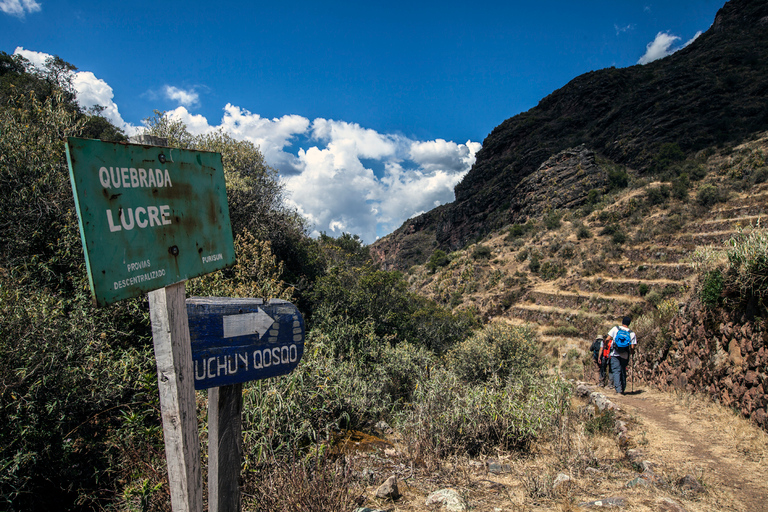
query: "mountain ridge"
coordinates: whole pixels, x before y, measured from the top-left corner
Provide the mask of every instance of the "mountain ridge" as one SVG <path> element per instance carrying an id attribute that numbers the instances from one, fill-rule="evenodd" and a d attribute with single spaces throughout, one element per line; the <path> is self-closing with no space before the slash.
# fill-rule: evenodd
<path id="1" fill-rule="evenodd" d="M 648 174 L 654 158 L 663 144 L 676 143 L 688 156 L 709 147 L 734 144 L 768 128 L 768 64 L 759 56 L 768 54 L 768 3 L 756 0 L 730 0 L 719 10 L 711 27 L 689 45 L 670 56 L 648 64 L 619 69 L 611 68 L 584 73 L 542 99 L 536 107 L 505 120 L 486 137 L 472 169 L 455 188 L 455 201 L 408 220 L 394 232 L 371 245 L 372 255 L 386 268 L 404 269 L 426 260 L 435 249 L 455 250 L 504 225 L 527 221 L 532 210 L 518 190 L 520 183 L 550 157 L 564 150 L 583 145 L 610 163 Z M 548 207 L 540 204 L 539 214 Z"/>

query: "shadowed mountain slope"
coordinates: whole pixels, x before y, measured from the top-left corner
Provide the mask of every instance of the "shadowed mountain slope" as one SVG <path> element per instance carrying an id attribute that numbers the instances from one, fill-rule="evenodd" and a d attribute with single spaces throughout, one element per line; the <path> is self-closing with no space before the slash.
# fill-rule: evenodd
<path id="1" fill-rule="evenodd" d="M 583 145 L 598 155 L 597 162 L 589 172 L 607 172 L 617 164 L 645 173 L 650 172 L 654 157 L 664 143 L 676 143 L 688 155 L 709 147 L 735 144 L 768 127 L 768 2 L 761 0 L 730 0 L 718 13 L 711 27 L 691 44 L 668 57 L 649 64 L 620 69 L 610 68 L 581 75 L 540 101 L 536 107 L 506 120 L 487 137 L 472 169 L 455 188 L 456 200 L 408 221 L 396 231 L 372 245 L 372 254 L 388 268 L 406 268 L 425 261 L 436 248 L 457 249 L 485 234 L 513 222 L 523 222 L 532 215 L 552 209 L 578 207 L 579 197 L 565 206 L 550 201 L 560 193 L 558 185 L 539 191 L 539 199 L 532 202 L 529 177 L 554 155 L 566 149 Z"/>

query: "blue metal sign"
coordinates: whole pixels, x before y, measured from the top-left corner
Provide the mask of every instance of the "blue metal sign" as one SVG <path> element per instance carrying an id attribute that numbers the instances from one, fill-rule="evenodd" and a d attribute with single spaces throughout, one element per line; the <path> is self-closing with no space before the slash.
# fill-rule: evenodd
<path id="1" fill-rule="evenodd" d="M 287 374 L 297 366 L 304 352 L 305 327 L 302 315 L 294 305 L 286 301 L 274 299 L 265 304 L 262 299 L 218 298 L 201 298 L 193 297 L 186 300 L 192 351 L 195 389 L 199 390 L 273 377 Z"/>

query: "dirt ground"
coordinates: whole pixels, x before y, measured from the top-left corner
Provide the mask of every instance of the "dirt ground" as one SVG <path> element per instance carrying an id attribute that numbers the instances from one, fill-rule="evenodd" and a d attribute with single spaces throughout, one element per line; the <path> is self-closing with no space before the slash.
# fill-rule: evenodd
<path id="1" fill-rule="evenodd" d="M 706 504 L 715 507 L 708 510 L 759 511 L 768 511 L 768 467 L 766 463 L 766 434 L 728 410 L 692 396 L 684 394 L 673 395 L 645 388 L 623 396 L 615 395 L 608 397 L 636 422 L 633 427 L 635 438 L 648 442 L 642 448 L 654 462 L 679 473 L 693 474 L 702 480 L 710 496 Z"/>
<path id="2" fill-rule="evenodd" d="M 426 498 L 434 491 L 447 488 L 456 490 L 469 510 L 478 512 L 523 511 L 549 511 L 572 512 L 607 508 L 632 512 L 661 511 L 707 512 L 714 511 L 754 512 L 768 511 L 768 436 L 746 420 L 718 405 L 689 394 L 661 392 L 646 386 L 635 384 L 633 393 L 622 396 L 594 387 L 620 407 L 616 417 L 626 423 L 629 442 L 620 442 L 614 432 L 587 435 L 581 423 L 589 414 L 590 407 L 581 399 L 574 399 L 572 425 L 562 427 L 567 433 L 534 447 L 532 453 L 414 464 L 403 455 L 404 448 L 394 439 L 390 448 L 362 454 L 358 464 L 375 469 L 375 478 L 363 492 L 365 507 L 392 512 L 407 512 L 447 510 L 436 505 L 426 506 Z M 390 475 L 396 475 L 402 497 L 395 501 L 378 499 L 375 495 L 377 486 Z M 620 507 L 605 507 L 608 497 L 623 500 Z M 571 480 L 558 486 L 553 485 L 560 474 L 567 475 Z M 644 461 L 650 472 L 638 483 Z M 603 499 L 603 507 L 587 505 Z"/>

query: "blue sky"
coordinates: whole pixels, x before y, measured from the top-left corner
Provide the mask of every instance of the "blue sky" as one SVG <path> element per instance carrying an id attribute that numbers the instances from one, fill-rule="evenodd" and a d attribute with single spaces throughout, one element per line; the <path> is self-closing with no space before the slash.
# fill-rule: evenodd
<path id="1" fill-rule="evenodd" d="M 724 0 L 609 1 L 461 2 L 454 1 L 324 2 L 143 1 L 123 2 L 20 0 L 0 0 L 0 50 L 39 62 L 54 54 L 77 66 L 78 99 L 83 105 L 107 105 L 106 115 L 133 134 L 156 108 L 182 119 L 195 134 L 220 127 L 234 136 L 259 144 L 269 164 L 279 170 L 293 204 L 317 230 L 337 236 L 344 232 L 358 234 L 369 243 L 399 227 L 407 218 L 453 200 L 453 188 L 471 166 L 484 138 L 502 121 L 536 105 L 540 99 L 582 73 L 612 66 L 625 67 L 665 57 L 708 29 Z"/>

